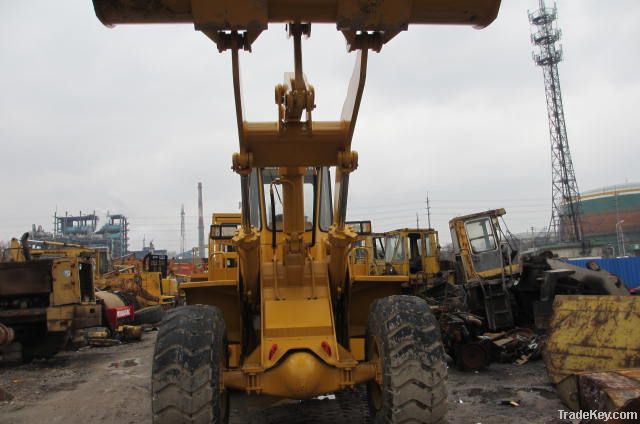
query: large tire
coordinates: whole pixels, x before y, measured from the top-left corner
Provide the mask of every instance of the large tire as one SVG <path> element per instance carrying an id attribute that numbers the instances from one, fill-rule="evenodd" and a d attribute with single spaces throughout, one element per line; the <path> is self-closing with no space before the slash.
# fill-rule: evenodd
<path id="1" fill-rule="evenodd" d="M 154 324 L 159 322 L 163 319 L 165 315 L 165 311 L 162 306 L 158 305 L 154 305 L 140 309 L 134 312 L 134 323 L 139 325 L 142 324 Z"/>
<path id="2" fill-rule="evenodd" d="M 126 306 L 133 306 L 135 311 L 137 311 L 141 308 L 135 294 L 133 293 L 121 291 L 115 291 L 114 294 L 115 294 L 124 302 Z"/>
<path id="3" fill-rule="evenodd" d="M 155 348 L 152 372 L 152 402 L 153 424 L 220 424 L 229 422 L 229 400 L 228 391 L 221 391 L 222 372 L 227 363 L 226 329 L 222 314 L 218 308 L 200 305 L 189 305 L 170 310 L 166 315 L 159 330 Z"/>
<path id="4" fill-rule="evenodd" d="M 372 423 L 443 423 L 447 408 L 447 393 L 446 389 L 447 369 L 438 323 L 424 300 L 413 296 L 402 295 L 378 299 L 370 308 L 367 328 L 366 347 L 367 360 L 378 361 L 381 372 L 377 379 L 366 384 Z"/>

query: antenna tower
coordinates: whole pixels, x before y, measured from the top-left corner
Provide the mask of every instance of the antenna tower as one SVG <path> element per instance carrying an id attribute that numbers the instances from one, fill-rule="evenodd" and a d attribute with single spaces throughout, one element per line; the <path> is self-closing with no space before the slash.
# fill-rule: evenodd
<path id="1" fill-rule="evenodd" d="M 575 242 L 582 241 L 581 210 L 580 196 L 571 158 L 566 130 L 558 69 L 558 63 L 563 60 L 562 46 L 557 44 L 562 35 L 556 24 L 557 14 L 557 7 L 549 8 L 545 6 L 544 0 L 539 0 L 539 10 L 529 13 L 529 20 L 532 26 L 531 40 L 536 50 L 533 54 L 533 61 L 543 69 L 550 137 L 551 141 L 552 175 L 552 213 L 549 229 L 552 237 L 561 242 Z"/>

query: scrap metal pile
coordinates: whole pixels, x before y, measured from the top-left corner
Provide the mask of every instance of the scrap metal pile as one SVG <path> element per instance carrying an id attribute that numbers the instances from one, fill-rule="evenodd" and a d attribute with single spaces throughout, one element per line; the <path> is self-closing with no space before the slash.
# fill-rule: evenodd
<path id="1" fill-rule="evenodd" d="M 373 275 L 392 275 L 403 279 L 407 292 L 425 298 L 439 323 L 442 340 L 450 363 L 462 370 L 471 371 L 481 370 L 493 362 L 508 362 L 520 365 L 543 357 L 552 383 L 556 384 L 560 398 L 574 410 L 595 405 L 597 398 L 602 410 L 619 410 L 640 394 L 636 370 L 640 365 L 640 302 L 618 277 L 591 263 L 584 269 L 556 259 L 550 251 L 520 253 L 515 249 L 517 245 L 500 223 L 504 208 L 453 218 L 450 222 L 453 246 L 451 257 L 441 254 L 437 232 L 432 229 L 401 229 L 382 234 L 372 233 L 370 221 L 351 223 L 358 234 L 357 247 L 351 252 L 350 273 L 355 280 L 362 273 Z M 584 382 L 589 382 L 592 394 L 587 396 Z M 616 387 L 627 387 L 624 396 Z"/>

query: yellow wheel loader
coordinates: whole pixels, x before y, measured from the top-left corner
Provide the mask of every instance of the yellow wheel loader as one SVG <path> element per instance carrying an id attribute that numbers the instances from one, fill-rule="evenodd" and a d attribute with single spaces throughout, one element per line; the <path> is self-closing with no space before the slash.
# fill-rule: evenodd
<path id="1" fill-rule="evenodd" d="M 443 422 L 446 409 L 446 366 L 437 323 L 424 300 L 406 295 L 396 276 L 370 276 L 357 280 L 349 278 L 347 257 L 357 235 L 345 224 L 349 178 L 358 165 L 358 154 L 350 149 L 364 87 L 369 50 L 379 52 L 383 45 L 411 24 L 458 24 L 485 27 L 497 17 L 500 0 L 425 0 L 403 1 L 322 0 L 317 1 L 249 0 L 93 0 L 97 17 L 106 25 L 133 23 L 191 23 L 216 43 L 220 52 L 230 50 L 240 151 L 232 156 L 233 170 L 240 176 L 242 223 L 232 240 L 238 254 L 239 272 L 236 280 L 216 280 L 189 301 L 190 305 L 169 311 L 158 335 L 152 372 L 153 418 L 154 423 L 226 422 L 229 415 L 228 390 L 302 400 L 366 383 L 373 422 Z M 356 63 L 340 120 L 319 123 L 313 119 L 315 92 L 302 71 L 302 37 L 310 35 L 311 23 L 333 23 L 344 34 L 349 52 L 356 52 Z M 239 70 L 240 50 L 251 50 L 252 44 L 269 23 L 285 23 L 293 44 L 294 68 L 275 89 L 276 121 L 265 123 L 248 122 L 244 117 Z M 335 169 L 335 201 L 332 206 L 331 169 Z"/>
<path id="2" fill-rule="evenodd" d="M 61 255 L 45 256 L 40 253 L 32 257 L 27 233 L 22 237 L 21 244 L 14 238 L 11 243 L 11 261 L 0 263 L 0 357 L 4 351 L 21 353 L 22 359 L 28 361 L 34 358 L 49 358 L 64 348 L 72 339 L 76 330 L 101 325 L 102 316 L 100 307 L 96 302 L 94 287 L 94 260 L 84 255 Z M 14 345 L 20 349 L 14 350 Z"/>
<path id="3" fill-rule="evenodd" d="M 357 236 L 349 255 L 349 273 L 351 276 L 358 275 L 383 275 L 385 266 L 384 257 L 384 234 L 380 233 L 373 233 L 371 230 L 371 221 L 351 221 L 346 223 L 356 232 Z"/>
<path id="4" fill-rule="evenodd" d="M 440 264 L 439 260 L 440 250 L 437 231 L 430 229 L 414 229 L 404 228 L 385 233 L 385 273 L 392 275 L 409 275 L 409 283 L 414 293 L 418 293 L 433 286 L 434 279 L 440 276 Z"/>
<path id="5" fill-rule="evenodd" d="M 193 273 L 188 281 L 192 282 L 220 280 L 225 278 L 221 278 L 220 273 L 227 274 L 237 272 L 237 254 L 231 240 L 236 231 L 241 224 L 241 214 L 237 213 L 213 213 L 209 236 L 207 269 L 203 272 Z"/>

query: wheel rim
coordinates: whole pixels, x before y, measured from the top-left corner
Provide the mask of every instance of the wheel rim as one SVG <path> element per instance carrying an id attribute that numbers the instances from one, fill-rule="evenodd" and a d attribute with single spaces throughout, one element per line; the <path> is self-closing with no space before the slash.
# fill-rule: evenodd
<path id="1" fill-rule="evenodd" d="M 369 392 L 372 405 L 376 411 L 381 410 L 383 402 L 382 387 L 382 364 L 380 358 L 378 341 L 376 337 L 372 337 L 372 339 L 368 344 L 368 357 L 370 362 L 376 364 L 376 377 L 369 384 Z"/>

